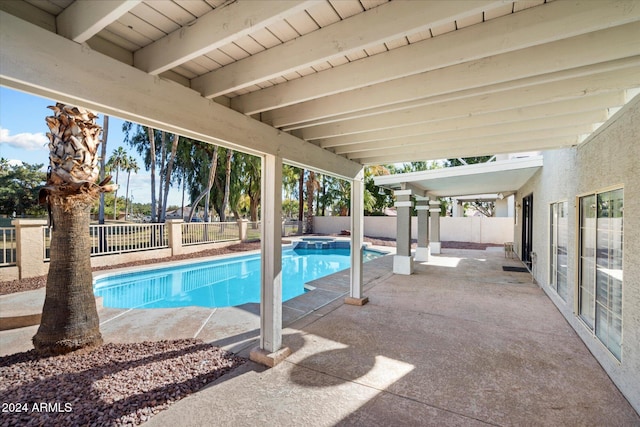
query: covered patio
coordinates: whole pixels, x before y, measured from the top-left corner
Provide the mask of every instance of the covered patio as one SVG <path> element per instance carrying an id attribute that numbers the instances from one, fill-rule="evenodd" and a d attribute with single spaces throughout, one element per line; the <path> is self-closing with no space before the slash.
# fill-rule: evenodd
<path id="1" fill-rule="evenodd" d="M 265 373 L 256 367 L 197 396 L 196 400 L 252 377 L 258 394 L 271 387 L 276 395 L 300 402 L 292 393 L 296 387 L 322 371 L 318 383 L 332 381 L 351 386 L 364 377 L 369 396 L 329 394 L 331 405 L 345 405 L 331 412 L 326 405 L 321 413 L 338 421 L 358 423 L 399 396 L 404 396 L 395 409 L 406 407 L 405 416 L 427 417 L 433 410 L 463 424 L 480 422 L 518 424 L 529 416 L 573 414 L 573 420 L 619 420 L 637 425 L 637 416 L 626 410 L 601 408 L 619 394 L 603 374 L 593 376 L 609 385 L 580 384 L 591 379 L 572 369 L 577 364 L 597 373 L 599 368 L 535 285 L 476 282 L 470 270 L 441 283 L 446 267 L 416 264 L 414 276 L 396 277 L 367 290 L 377 301 L 366 307 L 362 262 L 364 171 L 365 165 L 567 148 L 577 146 L 630 99 L 640 85 L 640 3 L 636 0 L 567 1 L 332 1 L 119 0 L 94 2 L 66 0 L 0 1 L 0 84 L 5 86 L 174 133 L 256 155 L 262 158 L 262 293 L 259 342 L 251 357 L 271 366 L 284 361 L 283 366 Z M 348 180 L 351 184 L 351 235 L 352 259 L 346 304 L 308 326 L 318 356 L 305 356 L 300 343 L 305 334 L 282 330 L 281 264 L 281 190 L 283 162 Z M 399 237 L 400 271 L 414 271 L 405 231 Z M 397 205 L 405 217 L 415 202 L 411 188 L 397 190 Z M 559 374 L 572 390 L 561 398 L 545 370 L 553 371 L 561 363 Z M 438 206 L 421 193 L 416 201 L 422 214 Z M 499 372 L 507 365 L 499 387 L 483 376 L 487 371 Z M 286 408 L 266 402 L 265 422 Z M 510 300 L 526 296 L 532 300 L 514 307 L 514 318 L 509 317 Z M 596 389 L 587 403 L 580 402 L 582 386 Z M 393 339 L 417 344 L 396 353 Z M 259 410 L 253 401 L 232 400 L 247 410 Z M 638 341 L 628 334 L 629 362 Z M 487 261 L 468 261 L 457 266 L 479 268 Z M 524 308 L 538 303 L 546 318 Z M 217 406 L 215 398 L 202 407 L 198 415 Z M 447 341 L 452 334 L 468 337 L 469 342 Z M 427 351 L 437 342 L 445 345 L 437 355 Z M 389 332 L 376 338 L 376 328 L 384 323 Z M 553 333 L 544 328 L 553 317 L 558 321 Z M 547 346 L 543 343 L 567 338 L 566 345 Z M 545 383 L 528 373 L 533 363 Z M 593 405 L 604 410 L 591 414 L 585 409 Z M 445 370 L 453 375 L 441 382 Z M 587 358 L 571 358 L 579 351 Z M 563 407 L 553 406 L 554 395 Z M 520 412 L 518 402 L 529 402 Z M 495 389 L 501 395 L 492 404 Z M 311 392 L 311 401 L 323 398 Z"/>
<path id="2" fill-rule="evenodd" d="M 400 425 L 638 425 L 640 419 L 568 323 L 527 272 L 505 272 L 502 267 L 522 267 L 522 263 L 493 250 L 465 250 L 443 249 L 443 253 L 432 257 L 430 261 L 416 264 L 413 276 L 390 274 L 392 255 L 364 265 L 364 287 L 372 302 L 361 308 L 342 304 L 349 287 L 349 276 L 345 271 L 319 280 L 313 285 L 331 292 L 331 298 L 310 299 L 304 295 L 285 303 L 283 342 L 293 353 L 279 365 L 270 369 L 251 361 L 200 391 L 176 403 L 151 418 L 144 426 L 198 426 L 210 424 L 252 426 L 261 421 L 275 426 Z M 103 308 L 100 312 L 103 335 L 108 342 L 139 342 L 151 339 L 200 338 L 246 357 L 259 339 L 259 310 L 230 308 L 225 315 L 205 308 L 191 307 L 180 309 L 129 311 Z M 25 351 L 37 326 L 0 332 L 0 348 L 4 352 Z"/>

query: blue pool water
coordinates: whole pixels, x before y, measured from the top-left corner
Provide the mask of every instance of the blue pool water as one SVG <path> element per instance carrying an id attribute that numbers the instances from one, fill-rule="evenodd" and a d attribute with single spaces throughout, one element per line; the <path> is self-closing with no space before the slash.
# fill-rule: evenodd
<path id="1" fill-rule="evenodd" d="M 94 282 L 94 292 L 96 296 L 102 296 L 104 307 L 121 308 L 170 308 L 188 306 L 223 307 L 260 302 L 260 254 L 255 254 L 202 262 L 97 277 Z M 316 279 L 350 267 L 350 248 L 332 248 L 330 249 L 283 249 L 282 262 L 282 282 L 283 302 L 305 292 L 304 284 Z M 364 262 L 385 255 L 379 252 L 364 250 Z"/>

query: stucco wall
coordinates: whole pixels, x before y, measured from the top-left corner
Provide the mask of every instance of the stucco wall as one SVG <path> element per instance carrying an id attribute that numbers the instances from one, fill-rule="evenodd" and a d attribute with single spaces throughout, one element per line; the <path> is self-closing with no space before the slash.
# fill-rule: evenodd
<path id="1" fill-rule="evenodd" d="M 640 412 L 640 263 L 637 258 L 640 251 L 640 95 L 631 102 L 585 142 L 575 148 L 544 152 L 544 167 L 518 191 L 516 201 L 521 205 L 523 197 L 533 193 L 534 218 L 533 223 L 533 250 L 537 255 L 537 262 L 534 268 L 535 278 L 636 410 Z M 577 202 L 579 196 L 616 187 L 624 187 L 623 322 L 622 358 L 619 363 L 576 316 L 578 252 Z M 568 230 L 569 234 L 568 255 L 568 280 L 569 290 L 566 303 L 549 286 L 549 273 L 550 203 L 568 200 Z M 516 250 L 521 255 L 521 235 L 522 213 L 518 208 L 515 232 Z"/>

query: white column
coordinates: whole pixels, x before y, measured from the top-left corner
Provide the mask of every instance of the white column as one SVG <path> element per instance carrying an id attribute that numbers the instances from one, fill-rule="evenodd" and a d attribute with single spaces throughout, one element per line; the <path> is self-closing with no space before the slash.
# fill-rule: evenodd
<path id="1" fill-rule="evenodd" d="M 394 192 L 396 199 L 397 222 L 396 249 L 396 255 L 394 256 L 393 273 L 400 274 L 409 275 L 413 273 L 413 258 L 411 255 L 411 208 L 414 206 L 411 200 L 412 190 L 398 190 Z"/>
<path id="2" fill-rule="evenodd" d="M 281 216 L 282 194 L 282 158 L 278 156 L 266 155 L 262 158 L 261 201 L 262 206 L 261 271 L 260 337 L 260 346 L 250 351 L 250 360 L 272 367 L 284 360 L 291 352 L 288 348 L 281 348 L 282 344 L 282 277 Z"/>
<path id="3" fill-rule="evenodd" d="M 364 193 L 364 169 L 362 169 L 351 182 L 351 258 L 350 281 L 350 293 L 349 297 L 345 298 L 345 303 L 352 305 L 363 305 L 368 302 L 368 298 L 362 296 L 363 292 L 363 279 L 362 275 L 363 265 L 363 251 L 362 247 L 363 243 L 364 209 L 363 205 Z"/>
<path id="4" fill-rule="evenodd" d="M 418 240 L 414 260 L 421 262 L 425 262 L 429 261 L 430 250 L 429 243 L 429 209 L 428 198 L 422 197 L 416 197 L 417 224 L 418 230 Z"/>
<path id="5" fill-rule="evenodd" d="M 455 217 L 464 217 L 464 209 L 462 201 L 457 199 L 453 199 L 452 216 Z"/>
<path id="6" fill-rule="evenodd" d="M 429 200 L 430 210 L 429 208 L 431 222 L 430 245 L 430 254 L 441 254 L 440 229 L 440 201 L 436 200 Z"/>

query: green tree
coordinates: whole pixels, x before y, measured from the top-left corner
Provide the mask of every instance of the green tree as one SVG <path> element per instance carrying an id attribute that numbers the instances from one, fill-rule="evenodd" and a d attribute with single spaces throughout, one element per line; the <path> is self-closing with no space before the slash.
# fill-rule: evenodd
<path id="1" fill-rule="evenodd" d="M 5 158 L 0 158 L 0 213 L 8 215 L 14 215 L 18 216 L 29 215 L 41 215 L 45 213 L 44 208 L 38 205 L 38 192 L 43 185 L 46 179 L 46 173 L 42 171 L 44 164 L 34 164 L 32 165 L 24 163 L 16 165 L 11 165 Z"/>

